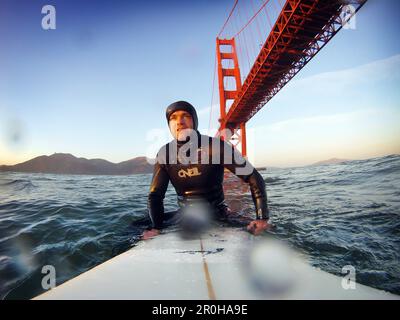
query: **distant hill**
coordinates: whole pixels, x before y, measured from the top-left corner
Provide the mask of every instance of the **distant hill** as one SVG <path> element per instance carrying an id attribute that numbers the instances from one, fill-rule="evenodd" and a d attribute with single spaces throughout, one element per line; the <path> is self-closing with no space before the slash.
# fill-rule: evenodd
<path id="1" fill-rule="evenodd" d="M 321 165 L 334 164 L 338 164 L 343 162 L 350 161 L 349 159 L 344 159 L 332 158 L 330 159 L 321 161 L 311 164 L 311 166 Z"/>
<path id="2" fill-rule="evenodd" d="M 50 156 L 40 156 L 19 164 L 9 166 L 5 165 L 0 166 L 0 171 L 12 171 L 19 172 L 42 173 L 67 174 L 109 175 L 124 175 L 146 173 L 151 173 L 153 170 L 153 165 L 148 163 L 145 157 L 138 157 L 127 161 L 121 162 L 116 164 L 102 159 L 94 159 L 78 158 L 70 154 L 60 153 L 56 153 Z"/>

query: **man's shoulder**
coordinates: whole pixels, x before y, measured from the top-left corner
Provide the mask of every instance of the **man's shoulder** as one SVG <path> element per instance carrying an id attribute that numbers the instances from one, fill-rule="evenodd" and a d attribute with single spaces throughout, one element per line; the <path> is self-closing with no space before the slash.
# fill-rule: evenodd
<path id="1" fill-rule="evenodd" d="M 172 140 L 162 146 L 160 148 L 158 152 L 159 153 L 165 151 L 169 148 L 171 147 L 169 146 L 176 144 L 176 140 Z"/>
<path id="2" fill-rule="evenodd" d="M 159 163 L 165 163 L 166 159 L 166 157 L 167 147 L 169 143 L 168 143 L 164 145 L 159 149 L 158 153 L 157 151 L 156 161 Z"/>
<path id="3" fill-rule="evenodd" d="M 159 151 L 157 152 L 157 156 L 156 158 L 158 163 L 165 164 L 167 160 L 167 155 L 171 148 L 171 146 L 176 146 L 176 142 L 175 140 L 171 140 L 171 141 L 167 143 L 160 147 Z"/>
<path id="4" fill-rule="evenodd" d="M 166 149 L 167 151 L 167 147 L 169 143 L 167 143 L 162 146 L 160 148 L 157 153 L 158 154 L 159 154 L 165 151 Z"/>

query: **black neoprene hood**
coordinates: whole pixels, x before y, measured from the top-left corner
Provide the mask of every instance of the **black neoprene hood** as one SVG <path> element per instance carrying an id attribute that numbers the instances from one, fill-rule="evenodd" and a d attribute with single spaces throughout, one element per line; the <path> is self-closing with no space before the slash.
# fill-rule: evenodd
<path id="1" fill-rule="evenodd" d="M 194 107 L 189 103 L 185 101 L 178 101 L 169 105 L 166 110 L 166 118 L 169 124 L 169 119 L 172 114 L 176 111 L 184 111 L 188 112 L 191 116 L 193 120 L 193 124 L 194 130 L 197 130 L 198 126 L 198 120 L 197 113 Z"/>

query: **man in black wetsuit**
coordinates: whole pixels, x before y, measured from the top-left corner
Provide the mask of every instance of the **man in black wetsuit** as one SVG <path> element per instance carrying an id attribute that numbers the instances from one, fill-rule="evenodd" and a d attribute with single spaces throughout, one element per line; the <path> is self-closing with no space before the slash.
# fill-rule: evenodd
<path id="1" fill-rule="evenodd" d="M 252 197 L 256 210 L 256 218 L 247 226 L 247 230 L 256 235 L 269 228 L 268 220 L 269 216 L 264 180 L 255 168 L 231 145 L 218 138 L 201 135 L 198 131 L 198 120 L 196 111 L 192 105 L 184 101 L 179 101 L 167 106 L 166 116 L 171 133 L 175 139 L 163 146 L 157 154 L 153 177 L 148 198 L 149 213 L 152 223 L 152 229 L 143 232 L 143 240 L 158 234 L 163 227 L 164 217 L 165 219 L 163 200 L 170 181 L 177 192 L 179 206 L 181 211 L 197 201 L 203 201 L 213 216 L 223 218 L 227 217 L 231 212 L 224 200 L 223 185 L 224 168 L 226 168 L 244 181 L 250 185 Z"/>

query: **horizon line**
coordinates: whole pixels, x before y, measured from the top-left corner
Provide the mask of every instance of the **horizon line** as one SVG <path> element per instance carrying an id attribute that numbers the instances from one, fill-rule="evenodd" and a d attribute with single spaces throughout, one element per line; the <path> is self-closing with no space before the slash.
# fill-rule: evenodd
<path id="1" fill-rule="evenodd" d="M 309 164 L 299 165 L 283 166 L 269 165 L 265 165 L 253 166 L 257 169 L 258 168 L 292 168 L 309 166 L 314 165 L 320 162 L 332 160 L 336 159 L 341 160 L 344 162 L 347 161 L 369 160 L 371 159 L 384 157 L 391 156 L 400 156 L 400 154 L 396 153 L 390 153 L 385 155 L 369 157 L 365 158 L 345 159 L 334 157 L 327 159 L 320 160 Z M 24 163 L 39 157 L 45 156 L 49 157 L 57 154 L 70 155 L 77 159 L 94 160 L 103 160 L 113 164 L 120 164 L 120 163 L 132 160 L 139 158 L 149 159 L 145 156 L 136 156 L 132 158 L 118 162 L 113 162 L 108 160 L 104 158 L 88 158 L 77 156 L 71 153 L 65 152 L 55 152 L 49 155 L 43 154 L 21 162 L 13 164 L 0 164 L 0 166 L 13 166 Z"/>

